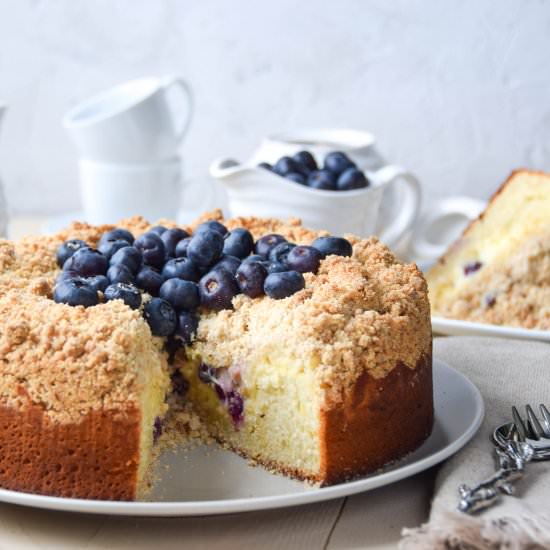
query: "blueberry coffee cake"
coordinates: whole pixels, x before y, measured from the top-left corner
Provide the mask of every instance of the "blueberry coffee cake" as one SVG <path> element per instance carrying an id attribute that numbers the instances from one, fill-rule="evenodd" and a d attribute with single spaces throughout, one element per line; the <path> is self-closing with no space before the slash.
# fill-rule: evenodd
<path id="1" fill-rule="evenodd" d="M 378 239 L 341 238 L 307 230 L 296 220 L 241 218 L 224 220 L 217 211 L 182 229 L 169 221 L 153 226 L 139 217 L 124 221 L 115 227 L 75 223 L 56 235 L 0 242 L 0 486 L 7 489 L 69 497 L 130 500 L 144 495 L 159 434 L 174 428 L 166 421 L 175 400 L 191 406 L 214 439 L 248 459 L 280 473 L 325 485 L 371 472 L 417 448 L 430 434 L 433 421 L 430 312 L 425 281 L 416 266 L 403 264 Z"/>
<path id="2" fill-rule="evenodd" d="M 431 303 L 434 314 L 449 318 L 537 329 L 550 329 L 550 175 L 540 172 L 521 170 L 513 173 L 494 195 L 485 211 L 467 228 L 459 239 L 427 274 Z"/>

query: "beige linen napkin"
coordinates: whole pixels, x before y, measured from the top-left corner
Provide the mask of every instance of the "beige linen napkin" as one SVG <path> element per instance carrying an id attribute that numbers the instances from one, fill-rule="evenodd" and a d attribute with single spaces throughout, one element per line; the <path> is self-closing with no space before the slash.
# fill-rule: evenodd
<path id="1" fill-rule="evenodd" d="M 471 487 L 496 471 L 491 436 L 495 427 L 506 421 L 511 421 L 511 406 L 536 405 L 543 403 L 550 407 L 550 344 L 488 338 L 454 337 L 435 339 L 434 344 L 434 355 L 466 375 L 478 388 L 483 396 L 485 405 L 485 418 L 479 431 L 467 446 L 442 465 L 437 475 L 429 522 L 416 529 L 404 529 L 400 548 L 404 550 L 429 549 L 527 549 L 550 548 L 550 461 L 528 463 L 524 478 L 516 482 L 516 496 L 503 496 L 499 504 L 472 517 L 457 511 L 459 485 L 465 483 Z"/>

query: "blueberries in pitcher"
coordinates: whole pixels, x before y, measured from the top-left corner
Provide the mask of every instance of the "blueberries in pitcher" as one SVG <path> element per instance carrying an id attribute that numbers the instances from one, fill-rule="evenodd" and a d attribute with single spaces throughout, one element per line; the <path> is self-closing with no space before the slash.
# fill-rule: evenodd
<path id="1" fill-rule="evenodd" d="M 369 183 L 363 172 L 354 167 L 349 168 L 339 175 L 337 182 L 337 190 L 344 191 L 363 188 L 367 187 Z"/>
<path id="2" fill-rule="evenodd" d="M 293 173 L 300 172 L 300 165 L 293 159 L 287 156 L 283 156 L 275 163 L 273 167 L 273 171 L 279 175 L 284 176 L 288 174 Z"/>
<path id="3" fill-rule="evenodd" d="M 327 190 L 337 190 L 336 184 L 335 177 L 331 171 L 325 170 L 313 171 L 309 176 L 308 181 L 308 186 L 316 189 Z"/>
<path id="4" fill-rule="evenodd" d="M 290 173 L 286 175 L 286 179 L 302 185 L 306 185 L 306 177 L 301 174 L 296 172 L 294 173 Z"/>
<path id="5" fill-rule="evenodd" d="M 347 191 L 365 188 L 369 186 L 369 179 L 344 152 L 338 151 L 329 152 L 323 159 L 316 159 L 311 152 L 303 150 L 296 153 L 293 157 L 283 156 L 272 166 L 265 162 L 258 164 L 258 168 L 267 169 L 284 178 L 297 184 L 319 190 L 338 191 Z"/>
<path id="6" fill-rule="evenodd" d="M 354 168 L 355 164 L 349 158 L 345 153 L 339 151 L 335 151 L 327 154 L 324 160 L 324 168 L 332 172 L 336 175 L 340 175 L 346 170 L 350 168 Z"/>
<path id="7" fill-rule="evenodd" d="M 293 156 L 293 159 L 309 172 L 314 171 L 318 169 L 317 163 L 315 159 L 311 153 L 305 150 L 297 153 Z"/>

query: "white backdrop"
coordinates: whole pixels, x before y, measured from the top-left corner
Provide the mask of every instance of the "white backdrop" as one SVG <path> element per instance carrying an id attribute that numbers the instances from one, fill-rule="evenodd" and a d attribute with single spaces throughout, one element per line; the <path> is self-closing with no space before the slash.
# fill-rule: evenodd
<path id="1" fill-rule="evenodd" d="M 513 168 L 523 166 L 550 170 L 550 2 L 529 0 L 471 0 L 456 2 L 395 0 L 273 1 L 268 3 L 251 0 L 151 1 L 0 0 L 0 99 L 10 106 L 0 138 L 0 170 L 6 185 L 11 210 L 15 213 L 58 213 L 79 207 L 75 153 L 59 122 L 66 108 L 91 94 L 119 82 L 146 74 L 179 73 L 189 80 L 196 94 L 196 115 L 183 149 L 187 178 L 207 183 L 207 167 L 212 159 L 225 154 L 244 159 L 265 133 L 307 126 L 348 126 L 371 130 L 377 135 L 380 148 L 391 160 L 407 166 L 421 178 L 429 198 L 459 193 L 485 198 Z"/>

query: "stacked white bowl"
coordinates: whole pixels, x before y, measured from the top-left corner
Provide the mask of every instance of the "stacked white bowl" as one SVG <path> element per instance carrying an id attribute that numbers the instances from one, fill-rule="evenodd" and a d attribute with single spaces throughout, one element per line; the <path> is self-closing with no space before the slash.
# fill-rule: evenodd
<path id="1" fill-rule="evenodd" d="M 76 145 L 79 155 L 79 174 L 85 220 L 95 224 L 118 222 L 122 218 L 141 215 L 152 222 L 161 218 L 175 218 L 178 212 L 181 187 L 181 159 L 178 152 L 182 140 L 188 128 L 192 111 L 192 101 L 189 87 L 181 78 L 172 76 L 142 78 L 122 84 L 84 101 L 73 108 L 65 115 L 63 123 Z"/>

